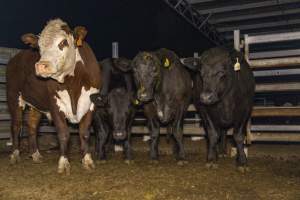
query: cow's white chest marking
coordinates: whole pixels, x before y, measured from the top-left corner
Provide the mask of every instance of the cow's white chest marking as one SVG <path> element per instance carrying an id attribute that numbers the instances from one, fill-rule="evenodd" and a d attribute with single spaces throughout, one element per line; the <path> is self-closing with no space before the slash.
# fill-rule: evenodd
<path id="1" fill-rule="evenodd" d="M 67 90 L 65 90 L 57 91 L 57 96 L 59 97 L 53 97 L 56 99 L 56 103 L 60 111 L 64 113 L 66 118 L 72 123 L 79 123 L 83 116 L 90 110 L 92 111 L 94 109 L 94 105 L 90 100 L 90 95 L 98 92 L 99 90 L 95 88 L 91 87 L 91 88 L 87 90 L 83 87 L 81 89 L 81 94 L 78 100 L 77 105 L 77 110 L 75 116 L 72 111 L 71 100 L 70 96 Z"/>

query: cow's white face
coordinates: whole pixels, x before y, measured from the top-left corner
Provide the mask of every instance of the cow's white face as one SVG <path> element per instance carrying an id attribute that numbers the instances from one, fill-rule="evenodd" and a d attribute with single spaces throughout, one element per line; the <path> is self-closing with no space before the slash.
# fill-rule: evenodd
<path id="1" fill-rule="evenodd" d="M 67 75 L 74 75 L 74 71 L 76 62 L 80 56 L 78 50 L 74 44 L 74 38 L 73 34 L 69 31 L 66 23 L 59 19 L 55 19 L 48 22 L 48 23 L 41 33 L 38 42 L 41 57 L 39 61 L 35 64 L 36 74 L 39 76 L 47 78 L 48 77 L 55 79 L 59 82 L 64 82 L 64 77 Z"/>

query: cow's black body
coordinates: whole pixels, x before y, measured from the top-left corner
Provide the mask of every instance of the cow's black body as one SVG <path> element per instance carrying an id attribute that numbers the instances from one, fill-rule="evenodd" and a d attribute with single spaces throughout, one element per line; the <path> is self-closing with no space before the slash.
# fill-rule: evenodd
<path id="1" fill-rule="evenodd" d="M 106 147 L 109 142 L 109 138 L 122 142 L 124 144 L 125 152 L 125 156 L 126 160 L 132 160 L 130 143 L 131 125 L 134 118 L 135 112 L 135 107 L 133 104 L 132 78 L 131 80 L 131 74 L 120 71 L 114 64 L 111 59 L 107 59 L 102 62 L 103 69 L 105 66 L 111 72 L 103 74 L 108 77 L 102 77 L 105 81 L 106 79 L 109 84 L 105 86 L 107 91 L 102 94 L 107 95 L 107 99 L 105 105 L 103 105 L 103 100 L 100 94 L 91 95 L 91 100 L 95 103 L 96 107 L 93 120 L 93 127 L 95 132 L 96 138 L 96 150 L 98 159 L 102 160 L 106 160 Z"/>
<path id="2" fill-rule="evenodd" d="M 148 120 L 148 126 L 151 135 L 150 148 L 150 155 L 151 159 L 156 160 L 158 159 L 158 144 L 160 128 L 160 122 L 168 125 L 168 132 L 175 138 L 174 153 L 178 160 L 185 160 L 185 154 L 183 146 L 183 118 L 190 102 L 192 84 L 190 76 L 188 72 L 183 66 L 175 53 L 166 49 L 161 49 L 154 52 L 142 52 L 137 55 L 131 64 L 134 72 L 134 76 L 138 89 L 137 96 L 140 101 L 144 103 L 144 112 Z"/>
<path id="3" fill-rule="evenodd" d="M 208 154 L 207 156 L 208 166 L 215 166 L 214 163 L 217 158 L 217 152 L 216 145 L 220 137 L 222 138 L 226 133 L 229 128 L 233 128 L 233 136 L 237 146 L 237 164 L 243 168 L 247 163 L 247 161 L 244 150 L 244 141 L 246 130 L 246 126 L 250 116 L 253 104 L 253 100 L 255 85 L 254 76 L 249 66 L 240 53 L 234 52 L 230 52 L 222 48 L 213 48 L 203 53 L 199 64 L 201 65 L 200 73 L 196 76 L 194 94 L 196 107 L 203 119 L 205 128 L 208 135 Z M 239 71 L 234 71 L 234 66 L 237 62 L 237 58 L 241 66 Z"/>

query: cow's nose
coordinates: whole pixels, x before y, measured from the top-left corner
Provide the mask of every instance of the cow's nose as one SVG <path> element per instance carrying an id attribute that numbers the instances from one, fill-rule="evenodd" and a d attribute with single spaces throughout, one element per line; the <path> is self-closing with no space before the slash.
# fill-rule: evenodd
<path id="1" fill-rule="evenodd" d="M 213 103 L 215 98 L 214 97 L 213 93 L 204 93 L 200 94 L 200 99 L 201 103 L 206 104 L 208 105 Z"/>
<path id="2" fill-rule="evenodd" d="M 49 65 L 47 62 L 37 62 L 35 65 L 36 74 L 39 75 L 43 74 L 47 72 L 47 69 Z"/>
<path id="3" fill-rule="evenodd" d="M 138 92 L 138 95 L 137 96 L 140 101 L 148 101 L 149 99 L 147 94 L 143 92 Z"/>

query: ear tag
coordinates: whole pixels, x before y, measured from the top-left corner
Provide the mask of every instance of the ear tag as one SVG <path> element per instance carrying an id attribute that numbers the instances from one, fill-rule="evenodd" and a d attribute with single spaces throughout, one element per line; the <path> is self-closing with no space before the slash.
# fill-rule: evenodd
<path id="1" fill-rule="evenodd" d="M 164 67 L 167 68 L 171 67 L 170 66 L 170 62 L 168 58 L 166 58 L 164 63 Z"/>
<path id="2" fill-rule="evenodd" d="M 237 58 L 235 59 L 237 60 L 234 66 L 234 71 L 240 71 L 240 66 L 239 59 Z"/>
<path id="3" fill-rule="evenodd" d="M 76 42 L 76 45 L 80 47 L 81 45 L 82 47 L 82 40 L 80 36 Z"/>
<path id="4" fill-rule="evenodd" d="M 133 102 L 134 105 L 139 105 L 140 103 L 138 99 L 134 99 Z"/>

